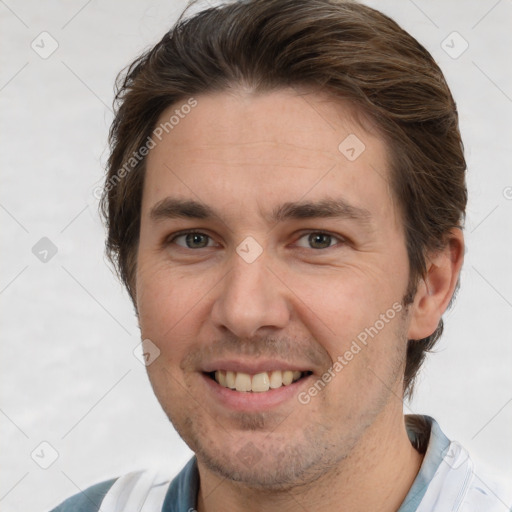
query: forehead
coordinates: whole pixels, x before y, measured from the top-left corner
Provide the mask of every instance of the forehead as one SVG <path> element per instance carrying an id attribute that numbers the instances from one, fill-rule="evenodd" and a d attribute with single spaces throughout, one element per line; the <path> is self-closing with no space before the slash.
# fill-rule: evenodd
<path id="1" fill-rule="evenodd" d="M 388 150 L 382 138 L 366 123 L 362 125 L 356 111 L 349 104 L 320 93 L 299 93 L 291 88 L 267 93 L 254 94 L 241 91 L 224 92 L 195 96 L 196 106 L 180 110 L 188 102 L 177 103 L 162 113 L 157 125 L 164 128 L 159 140 L 154 138 L 156 145 L 150 152 L 147 159 L 143 209 L 147 209 L 170 194 L 183 198 L 194 198 L 208 204 L 216 204 L 226 208 L 237 203 L 248 208 L 252 205 L 257 206 L 262 213 L 267 213 L 279 203 L 301 199 L 320 200 L 328 196 L 343 196 L 352 204 L 365 208 L 371 205 L 376 214 L 389 214 L 392 204 L 388 183 Z"/>

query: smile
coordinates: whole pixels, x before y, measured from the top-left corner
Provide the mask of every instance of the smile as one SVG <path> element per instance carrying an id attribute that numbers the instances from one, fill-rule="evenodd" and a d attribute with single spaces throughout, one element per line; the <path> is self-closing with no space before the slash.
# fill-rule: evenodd
<path id="1" fill-rule="evenodd" d="M 271 389 L 277 389 L 291 384 L 306 376 L 310 375 L 311 372 L 294 371 L 288 370 L 282 371 L 278 370 L 262 372 L 252 375 L 248 373 L 231 371 L 218 370 L 207 374 L 213 379 L 222 387 L 241 392 L 265 392 Z"/>

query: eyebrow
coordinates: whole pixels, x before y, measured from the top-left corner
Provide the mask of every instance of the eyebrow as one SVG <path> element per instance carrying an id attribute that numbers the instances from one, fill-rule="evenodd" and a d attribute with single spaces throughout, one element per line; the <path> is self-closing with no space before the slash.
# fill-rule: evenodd
<path id="1" fill-rule="evenodd" d="M 167 219 L 176 218 L 207 219 L 216 216 L 213 209 L 203 204 L 193 200 L 185 200 L 171 197 L 167 197 L 154 205 L 150 212 L 150 218 L 156 221 Z"/>
<path id="2" fill-rule="evenodd" d="M 353 220 L 363 224 L 371 224 L 372 216 L 369 210 L 349 204 L 345 199 L 340 198 L 326 199 L 315 202 L 287 202 L 275 208 L 267 219 L 270 222 L 281 222 L 292 219 L 297 220 L 319 218 L 341 218 Z M 194 200 L 189 200 L 167 197 L 154 205 L 150 212 L 150 218 L 155 221 L 176 218 L 201 219 L 205 220 L 220 216 L 214 209 L 209 206 Z"/>
<path id="3" fill-rule="evenodd" d="M 345 199 L 341 198 L 335 199 L 326 199 L 316 202 L 288 202 L 276 208 L 271 215 L 272 220 L 279 222 L 290 219 L 328 218 L 343 218 L 352 220 L 367 224 L 371 222 L 372 216 L 369 210 L 349 204 Z"/>

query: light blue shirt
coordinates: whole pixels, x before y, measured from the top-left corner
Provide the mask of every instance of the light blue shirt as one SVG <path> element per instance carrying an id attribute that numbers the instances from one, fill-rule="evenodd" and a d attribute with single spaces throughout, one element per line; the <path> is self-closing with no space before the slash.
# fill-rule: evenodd
<path id="1" fill-rule="evenodd" d="M 412 486 L 398 511 L 399 512 L 415 512 L 425 494 L 432 479 L 443 459 L 450 445 L 450 441 L 441 430 L 437 422 L 432 418 L 425 416 L 425 419 L 430 422 L 431 426 L 430 436 L 427 449 L 421 466 Z M 414 434 L 408 429 L 409 438 L 414 444 Z"/>

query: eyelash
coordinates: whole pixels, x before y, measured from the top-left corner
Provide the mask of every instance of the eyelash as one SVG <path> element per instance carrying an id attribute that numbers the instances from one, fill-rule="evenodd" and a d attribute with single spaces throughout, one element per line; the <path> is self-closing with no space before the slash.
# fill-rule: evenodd
<path id="1" fill-rule="evenodd" d="M 174 243 L 178 238 L 192 234 L 197 234 L 206 236 L 213 241 L 213 237 L 202 231 L 196 230 L 187 230 L 189 231 L 184 231 L 176 233 L 171 236 L 166 238 L 164 241 L 164 245 L 168 245 Z M 189 249 L 194 250 L 188 247 L 178 246 L 184 249 Z"/>
<path id="2" fill-rule="evenodd" d="M 339 244 L 346 244 L 347 240 L 343 237 L 331 233 L 326 231 L 311 230 L 302 233 L 297 239 L 295 243 L 305 237 L 313 234 L 318 235 L 325 235 L 330 237 L 333 239 L 339 241 L 335 244 L 324 248 L 317 249 L 312 247 L 298 247 L 301 249 L 317 251 L 323 251 L 334 248 Z M 186 231 L 179 232 L 165 239 L 164 244 L 166 246 L 175 243 L 178 238 L 192 234 L 197 234 L 202 235 L 207 237 L 211 240 L 214 239 L 210 235 L 202 231 L 196 230 L 190 230 Z M 176 244 L 183 249 L 196 250 L 206 248 L 210 247 L 202 247 L 195 249 L 183 246 Z"/>

